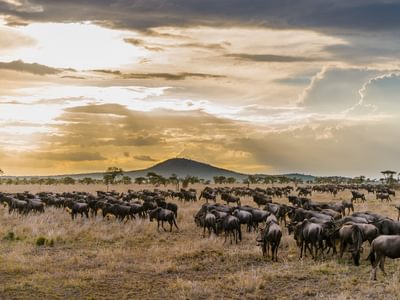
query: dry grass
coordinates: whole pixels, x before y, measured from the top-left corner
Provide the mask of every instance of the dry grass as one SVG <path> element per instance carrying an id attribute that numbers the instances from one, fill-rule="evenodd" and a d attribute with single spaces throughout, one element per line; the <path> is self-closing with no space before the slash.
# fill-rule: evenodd
<path id="1" fill-rule="evenodd" d="M 147 220 L 137 220 L 122 224 L 115 220 L 91 219 L 79 219 L 72 221 L 67 213 L 60 209 L 48 208 L 45 214 L 24 216 L 9 215 L 5 208 L 0 208 L 0 299 L 11 299 L 159 299 L 362 299 L 397 299 L 400 293 L 399 282 L 398 262 L 388 259 L 386 263 L 387 277 L 379 273 L 377 282 L 370 282 L 369 277 L 370 267 L 369 262 L 363 260 L 360 267 L 353 266 L 348 256 L 341 260 L 329 257 L 315 262 L 309 258 L 299 261 L 296 247 L 292 237 L 287 236 L 286 229 L 280 246 L 278 263 L 262 258 L 260 249 L 255 245 L 255 233 L 244 233 L 244 240 L 238 245 L 223 244 L 222 237 L 202 238 L 202 230 L 194 225 L 193 216 L 200 206 L 199 203 L 179 203 L 178 232 L 157 232 L 155 223 L 151 223 Z M 28 190 L 34 192 L 49 190 L 58 192 L 77 190 L 92 192 L 104 190 L 105 186 L 0 186 L 1 191 L 15 192 Z M 392 204 L 378 202 L 369 194 L 367 204 L 356 204 L 356 211 L 371 210 L 396 218 L 397 213 Z M 330 195 L 314 194 L 313 199 L 323 201 L 331 200 Z M 116 190 L 138 189 L 138 186 L 115 186 Z M 46 239 L 45 246 L 36 246 L 36 240 L 41 237 Z M 349 199 L 350 192 L 339 193 L 338 198 Z M 250 199 L 244 199 L 243 204 L 252 204 Z M 367 245 L 363 257 L 367 256 L 369 250 Z"/>

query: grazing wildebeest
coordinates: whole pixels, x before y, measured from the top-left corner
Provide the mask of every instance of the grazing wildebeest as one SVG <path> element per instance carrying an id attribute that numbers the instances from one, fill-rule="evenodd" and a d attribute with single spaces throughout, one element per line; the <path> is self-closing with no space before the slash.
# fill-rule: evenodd
<path id="1" fill-rule="evenodd" d="M 299 258 L 302 258 L 303 254 L 303 249 L 306 255 L 306 249 L 308 249 L 313 259 L 316 259 L 318 255 L 318 249 L 323 247 L 323 227 L 319 224 L 312 223 L 307 219 L 306 219 L 299 223 L 289 224 L 288 229 L 290 234 L 292 230 L 294 233 L 294 237 L 297 243 L 298 248 L 300 248 L 300 254 Z M 313 250 L 315 247 L 315 256 Z"/>
<path id="2" fill-rule="evenodd" d="M 355 200 L 359 199 L 363 202 L 367 201 L 366 200 L 365 195 L 363 193 L 356 191 L 352 190 L 351 193 L 352 193 L 352 197 L 351 201 L 357 201 Z"/>
<path id="3" fill-rule="evenodd" d="M 372 280 L 377 280 L 377 276 L 376 276 L 378 264 L 385 276 L 386 274 L 384 268 L 385 256 L 393 259 L 400 258 L 400 235 L 381 235 L 372 241 L 371 248 L 369 255 L 369 258 L 372 266 L 371 277 Z"/>
<path id="4" fill-rule="evenodd" d="M 205 237 L 205 232 L 207 227 L 207 229 L 210 237 L 212 231 L 214 231 L 215 234 L 217 234 L 216 223 L 216 218 L 214 214 L 207 212 L 202 222 L 203 222 L 203 237 Z"/>
<path id="5" fill-rule="evenodd" d="M 232 235 L 237 245 L 239 239 L 240 242 L 242 239 L 242 237 L 240 223 L 239 219 L 234 216 L 230 215 L 226 215 L 225 217 L 217 220 L 217 224 L 218 232 L 222 231 L 222 229 L 225 233 L 225 237 L 224 242 L 225 244 L 228 234 L 230 237 L 230 241 L 232 245 Z"/>
<path id="6" fill-rule="evenodd" d="M 355 265 L 359 267 L 360 254 L 362 250 L 362 244 L 364 240 L 363 231 L 356 224 L 354 225 L 348 224 L 350 225 L 344 225 L 339 229 L 340 247 L 340 257 L 342 258 L 344 252 L 347 246 L 347 245 L 351 245 L 349 249 L 352 255 L 353 260 Z"/>
<path id="7" fill-rule="evenodd" d="M 269 223 L 268 221 L 265 228 L 260 230 L 260 232 L 257 238 L 258 245 L 262 247 L 262 252 L 263 256 L 267 256 L 268 258 L 269 248 L 271 248 L 271 259 L 277 261 L 278 261 L 277 255 L 282 235 L 282 231 L 279 225 L 274 221 L 270 221 Z"/>
<path id="8" fill-rule="evenodd" d="M 149 217 L 151 223 L 155 218 L 157 221 L 157 230 L 159 230 L 160 222 L 161 220 L 161 226 L 166 232 L 166 230 L 163 225 L 164 225 L 164 221 L 167 221 L 170 225 L 170 232 L 172 232 L 172 225 L 174 224 L 177 229 L 179 230 L 179 229 L 176 223 L 174 212 L 170 210 L 159 207 L 156 208 L 148 212 Z"/>

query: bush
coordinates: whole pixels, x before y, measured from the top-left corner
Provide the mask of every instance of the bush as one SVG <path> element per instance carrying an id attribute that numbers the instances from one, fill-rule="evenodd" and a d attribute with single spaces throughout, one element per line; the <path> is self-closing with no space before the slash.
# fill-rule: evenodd
<path id="1" fill-rule="evenodd" d="M 46 241 L 46 238 L 41 236 L 42 237 L 38 237 L 36 241 L 36 245 L 38 246 L 42 246 L 45 245 Z"/>
<path id="2" fill-rule="evenodd" d="M 43 246 L 45 245 L 50 247 L 54 247 L 54 240 L 52 239 L 49 240 L 42 236 L 41 236 L 36 239 L 36 245 L 39 246 Z"/>
<path id="3" fill-rule="evenodd" d="M 3 240 L 6 240 L 11 241 L 15 240 L 15 236 L 14 232 L 9 232 L 5 235 L 7 236 L 4 236 Z"/>

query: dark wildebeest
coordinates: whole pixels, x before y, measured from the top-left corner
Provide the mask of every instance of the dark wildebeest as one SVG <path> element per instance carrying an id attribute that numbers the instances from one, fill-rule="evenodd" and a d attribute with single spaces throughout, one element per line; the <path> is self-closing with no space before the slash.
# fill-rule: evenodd
<path id="1" fill-rule="evenodd" d="M 212 231 L 214 231 L 215 234 L 217 234 L 216 224 L 216 220 L 217 220 L 214 214 L 207 212 L 202 221 L 203 225 L 203 237 L 205 237 L 205 232 L 207 227 L 207 229 L 210 237 Z"/>
<path id="2" fill-rule="evenodd" d="M 27 199 L 28 203 L 26 208 L 26 212 L 28 213 L 31 211 L 42 213 L 44 213 L 44 203 L 37 199 Z"/>
<path id="3" fill-rule="evenodd" d="M 80 213 L 82 218 L 85 214 L 88 219 L 89 217 L 89 207 L 87 203 L 85 203 L 69 201 L 65 203 L 65 205 L 69 210 L 70 211 L 72 220 L 75 219 L 76 219 L 77 214 Z"/>
<path id="4" fill-rule="evenodd" d="M 259 208 L 262 205 L 267 205 L 265 204 L 270 203 L 272 202 L 272 198 L 273 197 L 258 193 L 254 193 L 253 196 L 253 200 L 258 206 Z"/>
<path id="5" fill-rule="evenodd" d="M 203 190 L 200 195 L 199 199 L 200 201 L 202 197 L 203 198 L 206 199 L 206 203 L 208 203 L 209 200 L 211 200 L 215 202 L 216 202 L 216 197 L 215 193 L 212 192 L 207 190 Z"/>
<path id="6" fill-rule="evenodd" d="M 253 225 L 253 215 L 249 212 L 245 210 L 235 209 L 232 214 L 234 216 L 238 218 L 241 225 L 242 224 L 246 224 L 247 226 L 247 231 L 250 232 Z"/>
<path id="7" fill-rule="evenodd" d="M 384 199 L 385 200 L 388 202 L 391 201 L 390 195 L 387 193 L 377 193 L 376 196 L 377 201 L 378 199 L 382 201 L 382 203 Z"/>
<path id="8" fill-rule="evenodd" d="M 238 241 L 238 238 L 240 242 L 242 239 L 242 237 L 240 223 L 239 219 L 234 216 L 230 215 L 226 215 L 225 217 L 217 220 L 217 224 L 218 232 L 222 231 L 222 229 L 225 233 L 225 238 L 224 242 L 225 244 L 228 234 L 230 237 L 230 241 L 232 245 L 232 235 L 234 238 L 237 245 Z"/>
<path id="9" fill-rule="evenodd" d="M 363 231 L 356 224 L 354 225 L 348 224 L 350 225 L 344 225 L 339 229 L 340 247 L 340 257 L 342 258 L 344 252 L 347 246 L 350 245 L 349 251 L 351 252 L 354 263 L 357 266 L 359 266 L 360 254 L 362 250 L 362 244 L 364 239 L 363 235 Z"/>
<path id="10" fill-rule="evenodd" d="M 298 248 L 300 248 L 300 254 L 299 258 L 303 257 L 303 250 L 306 255 L 306 249 L 308 249 L 313 259 L 316 259 L 318 255 L 318 249 L 323 247 L 323 228 L 320 224 L 312 223 L 307 219 L 306 219 L 301 222 L 296 224 L 289 224 L 288 228 L 289 230 L 289 235 L 293 230 L 294 234 L 294 237 L 296 241 Z M 313 251 L 313 250 L 315 247 L 315 257 Z"/>
<path id="11" fill-rule="evenodd" d="M 400 235 L 400 222 L 397 222 L 390 219 L 384 219 L 373 223 L 379 230 L 380 234 L 385 235 Z"/>
<path id="12" fill-rule="evenodd" d="M 113 205 L 106 206 L 103 210 L 103 217 L 105 217 L 109 214 L 111 214 L 115 216 L 121 223 L 126 217 L 126 221 L 128 221 L 130 217 L 131 219 L 135 219 L 131 206 L 117 204 L 113 204 Z"/>
<path id="13" fill-rule="evenodd" d="M 353 201 L 343 200 L 342 203 L 344 210 L 343 216 L 344 214 L 345 216 L 345 210 L 347 207 L 348 211 L 348 215 L 350 215 L 350 211 L 353 212 L 354 212 L 354 206 L 352 202 Z"/>
<path id="14" fill-rule="evenodd" d="M 352 190 L 354 191 L 351 191 L 352 195 L 352 197 L 351 201 L 357 201 L 355 200 L 359 199 L 363 202 L 367 201 L 366 200 L 365 195 L 363 193 L 356 191 Z"/>
<path id="15" fill-rule="evenodd" d="M 385 256 L 393 259 L 400 258 L 400 235 L 382 235 L 373 240 L 371 245 L 371 249 L 368 257 L 369 257 L 372 266 L 371 277 L 372 280 L 377 280 L 376 274 L 378 264 L 385 276 L 386 274 L 384 268 Z"/>
<path id="16" fill-rule="evenodd" d="M 221 195 L 221 199 L 227 203 L 227 204 L 232 203 L 236 203 L 239 207 L 240 205 L 240 197 L 234 196 L 227 193 L 222 193 Z"/>
<path id="17" fill-rule="evenodd" d="M 258 245 L 262 247 L 262 252 L 263 256 L 267 256 L 268 258 L 269 248 L 271 248 L 271 255 L 272 255 L 271 259 L 277 261 L 278 261 L 277 254 L 281 239 L 282 235 L 282 231 L 279 225 L 274 221 L 269 221 L 271 222 L 268 222 L 265 228 L 261 230 L 257 238 Z"/>
<path id="18" fill-rule="evenodd" d="M 172 232 L 172 225 L 176 225 L 175 226 L 179 231 L 179 229 L 176 223 L 174 212 L 170 210 L 159 207 L 156 208 L 148 212 L 149 217 L 151 222 L 155 219 L 157 220 L 157 230 L 159 230 L 160 222 L 161 220 L 161 226 L 166 232 L 166 230 L 163 225 L 164 225 L 164 221 L 167 221 L 170 225 L 170 232 Z"/>

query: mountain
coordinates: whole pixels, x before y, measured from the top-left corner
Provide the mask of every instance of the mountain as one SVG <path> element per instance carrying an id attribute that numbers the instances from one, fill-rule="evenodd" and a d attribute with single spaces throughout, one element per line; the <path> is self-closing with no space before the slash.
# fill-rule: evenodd
<path id="1" fill-rule="evenodd" d="M 288 174 L 285 174 L 281 175 L 291 179 L 295 179 L 303 181 L 304 183 L 307 182 L 314 182 L 316 177 L 312 175 L 308 175 L 296 173 L 292 173 Z"/>
<path id="2" fill-rule="evenodd" d="M 155 165 L 147 169 L 134 171 L 125 172 L 125 174 L 129 176 L 134 178 L 144 176 L 148 173 L 151 172 L 167 177 L 171 176 L 172 174 L 176 174 L 179 178 L 183 178 L 187 176 L 195 176 L 199 178 L 208 180 L 212 180 L 214 176 L 218 176 L 233 177 L 238 180 L 242 181 L 241 180 L 247 177 L 247 175 L 240 173 L 217 167 L 204 163 L 188 159 L 180 158 L 173 158 L 162 162 Z"/>

